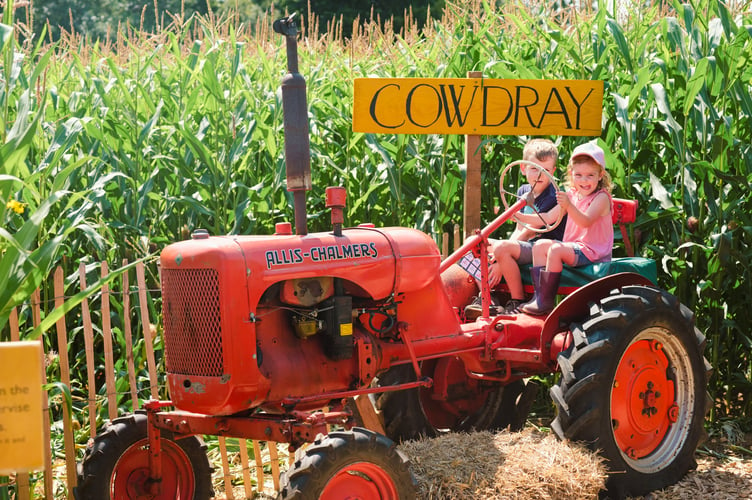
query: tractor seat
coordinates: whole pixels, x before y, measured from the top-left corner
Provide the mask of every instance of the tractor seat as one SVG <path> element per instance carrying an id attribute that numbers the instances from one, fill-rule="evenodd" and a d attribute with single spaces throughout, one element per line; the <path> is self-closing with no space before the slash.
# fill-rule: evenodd
<path id="1" fill-rule="evenodd" d="M 559 294 L 568 294 L 589 283 L 605 276 L 626 272 L 631 272 L 639 274 L 650 280 L 653 284 L 657 284 L 657 266 L 654 260 L 641 257 L 625 257 L 623 258 L 616 258 L 608 262 L 596 263 L 585 266 L 575 267 L 564 266 L 559 287 Z M 530 274 L 530 265 L 521 266 L 521 273 L 526 292 L 532 293 L 533 289 Z"/>

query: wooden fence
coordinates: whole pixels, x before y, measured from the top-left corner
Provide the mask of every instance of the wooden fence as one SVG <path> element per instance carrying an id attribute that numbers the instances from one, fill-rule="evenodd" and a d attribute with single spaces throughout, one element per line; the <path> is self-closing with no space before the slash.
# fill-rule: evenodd
<path id="1" fill-rule="evenodd" d="M 94 437 L 106 419 L 113 420 L 119 416 L 139 409 L 143 400 L 167 397 L 165 387 L 159 384 L 158 367 L 161 361 L 155 353 L 155 342 L 159 342 L 159 334 L 149 314 L 154 308 L 150 292 L 161 293 L 157 288 L 147 288 L 146 265 L 138 262 L 135 266 L 136 283 L 131 285 L 128 272 L 123 272 L 115 282 L 117 287 L 103 286 L 100 293 L 69 312 L 56 323 L 55 336 L 49 331 L 42 340 L 46 382 L 59 382 L 70 388 L 74 402 L 74 415 L 70 414 L 60 395 L 48 396 L 42 409 L 46 435 L 44 440 L 51 445 L 46 449 L 44 470 L 37 473 L 17 473 L 0 487 L 12 486 L 18 500 L 42 497 L 48 499 L 73 498 L 72 491 L 76 484 L 76 460 L 81 457 L 87 439 Z M 280 468 L 293 459 L 286 451 L 286 445 L 212 436 L 217 441 L 217 456 L 209 456 L 216 463 L 215 490 L 223 490 L 222 498 L 252 498 L 258 492 L 272 493 L 279 490 Z M 97 279 L 108 277 L 109 265 L 103 261 L 99 266 L 80 264 L 76 275 L 65 277 L 63 269 L 58 266 L 52 277 L 52 294 L 36 291 L 27 305 L 12 311 L 9 323 L 11 341 L 25 340 L 23 332 L 31 331 L 52 308 L 62 307 L 66 298 L 87 288 L 87 277 L 97 272 Z M 444 233 L 441 248 L 443 256 L 448 255 L 451 241 L 455 250 L 461 243 L 458 224 L 453 235 Z M 71 361 L 77 368 L 85 361 L 86 380 L 81 375 L 71 387 Z M 99 304 L 99 314 L 93 314 L 101 322 L 95 327 L 91 306 Z M 120 314 L 113 315 L 113 301 L 117 301 Z M 113 331 L 117 332 L 118 342 L 113 343 Z M 62 449 L 53 450 L 54 445 L 61 442 Z M 112 317 L 119 322 L 113 330 Z M 83 344 L 83 352 L 74 348 Z M 134 346 L 138 346 L 138 355 L 134 355 Z M 82 367 L 76 370 L 79 375 L 84 371 Z M 264 466 L 272 472 L 265 475 Z M 159 282 L 156 273 L 153 281 Z"/>
<path id="2" fill-rule="evenodd" d="M 113 290 L 106 284 L 95 298 L 84 301 L 56 323 L 56 337 L 49 331 L 42 340 L 46 382 L 59 382 L 70 388 L 73 398 L 82 407 L 71 416 L 60 395 L 54 395 L 42 409 L 45 426 L 45 442 L 51 444 L 45 451 L 45 468 L 37 473 L 18 473 L 9 477 L 5 487 L 11 486 L 18 500 L 37 498 L 73 498 L 72 491 L 76 484 L 76 459 L 81 457 L 86 439 L 94 437 L 105 419 L 112 419 L 138 409 L 144 400 L 158 397 L 166 391 L 158 382 L 158 363 L 154 345 L 159 335 L 150 318 L 151 298 L 146 282 L 146 268 L 142 262 L 135 265 L 136 285 L 131 287 L 127 271 L 120 276 L 118 289 Z M 216 451 L 217 473 L 214 478 L 216 490 L 224 490 L 222 497 L 229 499 L 238 498 L 240 494 L 233 490 L 232 483 L 242 484 L 242 498 L 252 498 L 256 492 L 279 490 L 280 458 L 284 464 L 286 447 L 278 448 L 277 444 L 218 437 Z M 25 340 L 23 333 L 40 324 L 48 302 L 41 299 L 42 294 L 38 289 L 21 311 L 13 310 L 9 322 L 11 341 Z M 76 292 L 66 291 L 64 271 L 59 267 L 54 271 L 52 302 L 56 308 Z M 116 330 L 124 346 L 113 346 L 112 305 L 113 296 L 118 299 L 121 312 Z M 77 278 L 70 275 L 67 279 L 83 291 L 87 288 L 87 267 L 81 263 Z M 79 365 L 85 361 L 86 380 L 74 380 L 76 387 L 71 387 L 71 362 Z M 98 304 L 100 325 L 94 327 L 91 304 Z M 84 344 L 85 360 L 81 360 L 73 345 Z M 104 262 L 98 266 L 102 279 L 108 275 L 108 264 Z M 134 345 L 142 345 L 143 358 L 134 355 Z M 118 366 L 125 366 L 125 373 L 115 368 L 119 358 Z M 53 446 L 61 441 L 62 449 L 53 450 Z M 134 335 L 134 324 L 141 327 Z M 59 417 L 53 423 L 51 413 Z M 272 474 L 264 474 L 265 465 Z M 142 370 L 149 374 L 139 378 Z"/>

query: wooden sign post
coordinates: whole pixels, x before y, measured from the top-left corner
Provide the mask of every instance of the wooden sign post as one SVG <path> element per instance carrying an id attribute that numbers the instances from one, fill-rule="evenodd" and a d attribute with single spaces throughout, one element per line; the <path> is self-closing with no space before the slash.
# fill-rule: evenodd
<path id="1" fill-rule="evenodd" d="M 41 361 L 42 357 L 41 342 L 0 342 L 0 474 L 44 469 L 44 445 L 43 441 L 44 429 L 42 415 L 43 389 Z"/>

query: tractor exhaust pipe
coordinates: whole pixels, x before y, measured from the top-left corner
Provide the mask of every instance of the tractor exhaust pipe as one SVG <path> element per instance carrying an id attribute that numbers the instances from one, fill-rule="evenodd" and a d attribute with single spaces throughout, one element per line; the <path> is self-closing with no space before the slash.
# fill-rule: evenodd
<path id="1" fill-rule="evenodd" d="M 283 105 L 285 148 L 285 157 L 287 181 L 287 190 L 293 192 L 294 199 L 295 227 L 297 235 L 307 235 L 306 191 L 311 189 L 309 128 L 307 114 L 306 86 L 304 77 L 298 72 L 297 37 L 299 32 L 294 20 L 295 14 L 288 17 L 276 20 L 273 24 L 274 31 L 285 36 L 286 40 L 288 73 L 283 77 L 281 86 Z"/>

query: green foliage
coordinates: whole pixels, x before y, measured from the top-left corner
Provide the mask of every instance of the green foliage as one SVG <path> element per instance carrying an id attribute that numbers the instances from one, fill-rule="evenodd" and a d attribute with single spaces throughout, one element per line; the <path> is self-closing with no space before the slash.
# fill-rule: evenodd
<path id="1" fill-rule="evenodd" d="M 445 0 L 413 0 L 409 2 L 402 0 L 382 0 L 378 1 L 345 3 L 335 0 L 284 0 L 277 2 L 280 9 L 292 13 L 298 13 L 304 16 L 306 26 L 310 26 L 314 20 L 309 18 L 309 14 L 314 15 L 320 33 L 332 32 L 341 30 L 344 37 L 352 37 L 352 28 L 356 21 L 378 20 L 391 23 L 395 32 L 400 32 L 411 22 L 406 17 L 411 15 L 421 29 L 425 23 L 435 19 L 439 19 L 445 4 Z"/>

